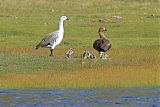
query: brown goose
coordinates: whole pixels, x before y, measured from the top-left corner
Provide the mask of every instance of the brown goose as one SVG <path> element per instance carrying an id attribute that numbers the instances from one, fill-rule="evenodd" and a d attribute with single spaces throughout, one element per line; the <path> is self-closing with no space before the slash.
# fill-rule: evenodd
<path id="1" fill-rule="evenodd" d="M 105 27 L 100 27 L 98 32 L 100 37 L 99 39 L 95 40 L 93 44 L 93 48 L 99 52 L 99 53 L 108 51 L 112 46 L 111 45 L 108 39 L 105 37 L 104 32 L 106 31 Z"/>

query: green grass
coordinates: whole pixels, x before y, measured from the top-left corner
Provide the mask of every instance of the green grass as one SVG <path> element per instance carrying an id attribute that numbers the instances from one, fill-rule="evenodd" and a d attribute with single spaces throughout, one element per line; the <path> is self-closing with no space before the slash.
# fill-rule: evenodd
<path id="1" fill-rule="evenodd" d="M 21 1 L 17 0 L 12 1 L 10 0 L 0 0 L 0 74 L 1 87 L 72 87 L 79 88 L 92 87 L 96 88 L 100 87 L 119 86 L 160 86 L 157 79 L 154 79 L 160 77 L 159 67 L 158 67 L 160 60 L 160 10 L 159 0 L 133 0 L 100 0 L 102 1 L 94 0 L 85 1 L 87 0 L 76 1 L 74 0 L 66 1 L 68 0 L 29 0 L 31 1 L 25 0 Z M 102 19 L 108 21 L 103 24 L 107 29 L 106 35 L 110 40 L 113 47 L 108 53 L 112 60 L 104 61 L 99 59 L 93 60 L 83 60 L 79 58 L 80 54 L 86 49 L 94 53 L 98 56 L 98 54 L 92 47 L 93 41 L 99 37 L 97 32 L 100 24 L 97 20 Z M 57 29 L 58 21 L 60 15 L 65 15 L 69 17 L 71 21 L 67 21 L 64 23 L 65 33 L 63 41 L 54 51 L 55 55 L 54 59 L 49 57 L 49 50 L 43 49 L 35 50 L 34 48 L 46 34 Z M 68 60 L 64 58 L 65 51 L 71 47 L 75 49 L 74 58 Z M 111 17 L 115 15 L 122 16 L 122 19 L 118 20 Z M 87 75 L 88 79 L 84 76 Z M 118 82 L 117 79 L 117 74 L 118 76 Z"/>
<path id="2" fill-rule="evenodd" d="M 159 53 L 160 51 L 156 51 L 160 48 L 156 47 L 153 49 L 148 47 L 147 49 L 142 47 L 139 48 L 131 48 L 133 49 L 127 48 L 113 48 L 112 51 L 114 52 L 110 52 L 111 56 L 111 58 L 109 61 L 99 60 L 101 59 L 93 60 L 89 60 L 91 59 L 86 60 L 80 59 L 80 54 L 79 52 L 76 52 L 72 59 L 65 59 L 63 54 L 60 50 L 61 54 L 59 55 L 55 55 L 55 58 L 52 58 L 45 54 L 46 55 L 39 55 L 41 54 L 36 55 L 36 51 L 35 53 L 27 53 L 28 50 L 21 50 L 21 52 L 0 52 L 1 60 L 1 66 L 0 71 L 4 73 L 16 72 L 20 73 L 24 71 L 25 72 L 32 73 L 40 71 L 56 71 L 60 72 L 80 70 L 87 69 L 106 69 L 119 66 L 125 67 L 128 66 L 138 66 L 148 64 L 158 64 L 159 59 L 160 57 Z M 151 52 L 149 53 L 148 54 L 148 49 Z M 76 51 L 77 50 L 78 51 L 78 48 L 74 50 Z M 127 53 L 127 55 L 125 51 L 129 51 Z M 55 52 L 58 53 L 60 53 L 59 52 Z M 84 62 L 84 64 L 81 63 Z M 17 51 L 19 50 L 14 50 Z M 94 52 L 93 50 L 92 53 Z M 154 52 L 154 56 L 153 54 Z"/>

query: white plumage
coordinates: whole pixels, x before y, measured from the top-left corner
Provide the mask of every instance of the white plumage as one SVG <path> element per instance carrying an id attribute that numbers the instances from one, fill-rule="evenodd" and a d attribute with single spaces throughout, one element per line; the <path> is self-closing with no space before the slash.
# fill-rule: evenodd
<path id="1" fill-rule="evenodd" d="M 40 43 L 36 46 L 36 50 L 37 49 L 41 47 L 45 47 L 50 48 L 50 52 L 51 52 L 50 56 L 53 56 L 53 52 L 52 54 L 54 48 L 61 43 L 61 42 L 63 38 L 64 33 L 63 22 L 65 20 L 70 20 L 65 16 L 61 16 L 59 20 L 59 23 L 58 30 L 50 33 L 47 35 L 46 34 L 46 38 L 45 36 Z"/>

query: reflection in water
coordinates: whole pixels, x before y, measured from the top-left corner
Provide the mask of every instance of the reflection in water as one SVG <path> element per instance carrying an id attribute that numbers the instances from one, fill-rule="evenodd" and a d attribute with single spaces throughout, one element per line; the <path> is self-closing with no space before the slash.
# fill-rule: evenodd
<path id="1" fill-rule="evenodd" d="M 135 88 L 115 89 L 7 89 L 1 88 L 0 91 L 0 106 L 9 107 L 60 107 L 108 107 L 160 107 L 160 88 Z"/>

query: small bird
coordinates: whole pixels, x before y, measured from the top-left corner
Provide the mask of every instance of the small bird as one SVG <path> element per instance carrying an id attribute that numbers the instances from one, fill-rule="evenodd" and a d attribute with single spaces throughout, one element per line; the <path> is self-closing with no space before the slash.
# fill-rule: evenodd
<path id="1" fill-rule="evenodd" d="M 96 55 L 95 54 L 91 54 L 90 57 L 90 59 L 96 59 Z"/>
<path id="2" fill-rule="evenodd" d="M 56 46 L 60 44 L 63 38 L 64 33 L 63 22 L 65 20 L 70 20 L 65 16 L 61 16 L 59 20 L 59 23 L 58 30 L 55 31 L 50 33 L 44 37 L 41 41 L 36 47 L 35 49 L 37 49 L 41 47 L 45 47 L 50 48 L 50 56 L 53 56 L 53 50 Z"/>
<path id="3" fill-rule="evenodd" d="M 73 48 L 70 48 L 66 53 L 65 59 L 66 58 L 68 59 L 71 58 L 71 55 L 74 53 Z"/>
<path id="4" fill-rule="evenodd" d="M 81 54 L 81 58 L 85 59 L 90 58 L 90 54 L 91 55 L 89 51 L 87 50 L 86 50 Z"/>
<path id="5" fill-rule="evenodd" d="M 102 52 L 100 52 L 100 58 L 104 60 L 108 59 L 109 58 L 108 55 Z"/>
<path id="6" fill-rule="evenodd" d="M 93 48 L 99 52 L 100 55 L 100 52 L 105 52 L 109 50 L 112 46 L 107 38 L 105 37 L 104 32 L 106 31 L 105 27 L 100 27 L 98 32 L 100 37 L 99 39 L 95 40 L 93 44 Z"/>

